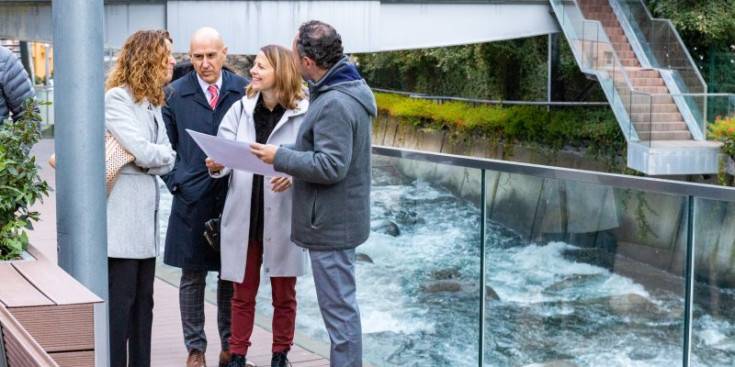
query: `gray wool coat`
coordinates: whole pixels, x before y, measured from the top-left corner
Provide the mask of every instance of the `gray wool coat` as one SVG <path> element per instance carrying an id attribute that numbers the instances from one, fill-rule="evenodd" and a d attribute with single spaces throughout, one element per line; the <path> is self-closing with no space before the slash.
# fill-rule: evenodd
<path id="1" fill-rule="evenodd" d="M 0 46 L 0 125 L 9 115 L 11 111 L 14 116 L 19 115 L 22 111 L 22 104 L 26 99 L 35 97 L 35 93 L 29 77 L 22 65 L 21 61 L 7 48 Z"/>
<path id="2" fill-rule="evenodd" d="M 371 116 L 377 116 L 376 102 L 371 90 L 346 57 L 336 64 L 316 83 L 309 83 L 310 95 L 310 107 L 305 116 L 295 143 L 291 146 L 283 146 L 277 150 L 274 162 L 275 169 L 293 176 L 294 205 L 292 219 L 292 238 L 297 244 L 310 250 L 340 250 L 354 248 L 366 241 L 370 232 L 371 138 Z"/>
<path id="3" fill-rule="evenodd" d="M 253 173 L 226 168 L 216 173 L 209 173 L 216 178 L 229 177 L 229 186 L 221 222 L 221 278 L 239 283 L 244 281 L 248 246 Z M 308 255 L 306 250 L 299 247 L 290 240 L 291 230 L 291 216 L 293 201 L 293 190 L 277 193 L 270 190 L 269 177 L 264 177 L 264 186 L 263 274 L 271 277 L 302 276 L 308 271 Z M 243 97 L 241 102 L 234 103 L 221 122 L 218 133 L 218 137 L 244 142 L 256 142 L 253 114 L 259 94 L 251 98 Z M 291 144 L 295 141 L 300 126 L 309 104 L 307 100 L 301 100 L 296 109 L 287 109 L 266 142 L 274 145 Z"/>
<path id="4" fill-rule="evenodd" d="M 108 257 L 135 259 L 144 259 L 159 256 L 159 183 L 156 176 L 170 172 L 175 162 L 175 153 L 171 147 L 162 118 L 161 109 L 144 100 L 137 104 L 126 88 L 117 87 L 109 90 L 105 96 L 105 127 L 126 150 L 135 156 L 135 161 L 124 166 L 107 199 Z"/>

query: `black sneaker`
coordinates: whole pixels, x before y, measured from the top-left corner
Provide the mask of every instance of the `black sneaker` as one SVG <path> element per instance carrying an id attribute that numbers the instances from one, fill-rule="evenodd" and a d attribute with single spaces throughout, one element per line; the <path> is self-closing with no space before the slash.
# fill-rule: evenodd
<path id="1" fill-rule="evenodd" d="M 290 362 L 288 361 L 287 356 L 288 351 L 283 351 L 272 354 L 271 367 L 283 367 L 292 366 Z"/>
<path id="2" fill-rule="evenodd" d="M 246 367 L 247 365 L 246 357 L 243 355 L 241 355 L 233 353 L 232 355 L 231 353 L 231 358 L 229 363 L 226 367 Z"/>

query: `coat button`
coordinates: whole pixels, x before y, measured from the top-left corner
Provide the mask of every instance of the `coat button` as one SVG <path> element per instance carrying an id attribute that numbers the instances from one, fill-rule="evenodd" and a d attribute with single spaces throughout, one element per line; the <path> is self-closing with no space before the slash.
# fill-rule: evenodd
<path id="1" fill-rule="evenodd" d="M 271 240 L 271 237 L 267 237 L 266 240 L 268 242 L 272 241 Z"/>
<path id="2" fill-rule="evenodd" d="M 270 212 L 271 208 L 269 207 L 267 207 L 266 210 L 268 212 Z"/>
<path id="3" fill-rule="evenodd" d="M 265 270 L 266 274 L 267 273 L 270 271 L 269 268 L 266 267 Z"/>

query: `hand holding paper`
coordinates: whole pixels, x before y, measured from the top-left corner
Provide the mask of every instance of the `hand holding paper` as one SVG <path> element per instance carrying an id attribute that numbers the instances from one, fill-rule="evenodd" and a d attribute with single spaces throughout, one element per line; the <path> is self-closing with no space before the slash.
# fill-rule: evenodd
<path id="1" fill-rule="evenodd" d="M 242 170 L 266 176 L 286 176 L 274 170 L 273 166 L 264 162 L 251 152 L 249 143 L 239 142 L 201 133 L 188 129 L 186 130 L 210 159 L 226 167 Z M 276 148 L 275 146 L 270 146 Z"/>
<path id="2" fill-rule="evenodd" d="M 255 143 L 250 143 L 250 151 L 264 162 L 268 164 L 273 164 L 275 157 L 276 151 L 278 150 L 278 146 L 272 145 L 259 144 L 254 142 Z"/>

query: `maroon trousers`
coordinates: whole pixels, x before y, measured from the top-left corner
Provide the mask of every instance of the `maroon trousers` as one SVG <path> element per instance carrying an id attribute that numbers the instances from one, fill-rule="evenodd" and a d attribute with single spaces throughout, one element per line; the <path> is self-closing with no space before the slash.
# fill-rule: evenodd
<path id="1" fill-rule="evenodd" d="M 250 339 L 253 331 L 256 300 L 256 296 L 260 281 L 260 269 L 262 264 L 263 244 L 258 241 L 249 241 L 244 281 L 240 283 L 233 282 L 234 290 L 234 295 L 231 302 L 232 320 L 230 342 L 230 351 L 235 354 L 246 355 L 251 343 Z M 295 296 L 296 277 L 271 277 L 272 297 L 272 304 L 274 308 L 272 327 L 273 338 L 272 347 L 272 353 L 290 350 L 293 342 L 297 304 Z"/>

